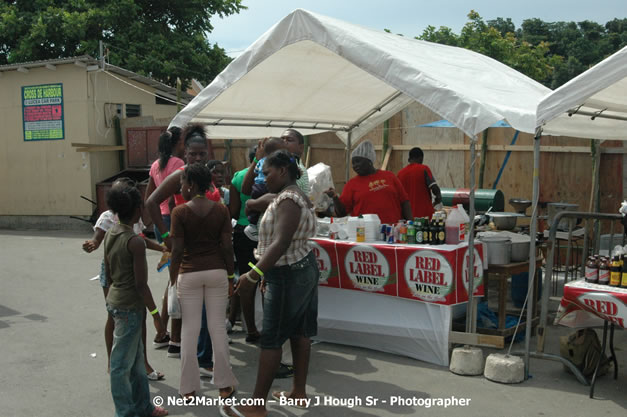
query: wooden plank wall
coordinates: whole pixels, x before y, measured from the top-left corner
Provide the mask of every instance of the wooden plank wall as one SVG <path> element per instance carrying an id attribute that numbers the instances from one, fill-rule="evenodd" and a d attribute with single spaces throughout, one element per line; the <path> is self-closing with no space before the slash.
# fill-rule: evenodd
<path id="1" fill-rule="evenodd" d="M 407 164 L 408 149 L 413 146 L 421 146 L 425 153 L 425 163 L 430 166 L 440 187 L 469 187 L 470 157 L 468 149 L 469 138 L 455 128 L 419 128 L 418 125 L 442 119 L 438 115 L 416 103 L 391 118 L 389 122 L 389 145 L 401 145 L 404 149 L 393 151 L 387 169 L 396 173 Z M 560 152 L 541 151 L 540 170 L 540 202 L 565 202 L 579 204 L 579 211 L 588 211 L 592 186 L 592 158 L 589 152 L 580 152 L 590 148 L 590 140 L 559 137 L 543 137 L 541 145 L 557 147 Z M 505 195 L 505 210 L 514 211 L 508 202 L 510 198 L 532 199 L 533 135 L 520 133 L 515 146 L 524 148 L 513 151 L 497 186 Z M 623 176 L 624 164 L 623 143 L 618 141 L 607 141 L 602 144 L 603 148 L 621 148 L 610 150 L 618 153 L 602 153 L 601 158 L 601 212 L 616 213 L 623 197 L 624 180 Z M 311 155 L 309 166 L 323 162 L 331 167 L 336 188 L 340 192 L 345 182 L 345 145 L 334 133 L 322 133 L 309 137 Z M 484 180 L 484 188 L 492 188 L 507 151 L 494 149 L 499 146 L 509 146 L 515 133 L 512 128 L 489 128 Z M 231 162 L 233 172 L 244 168 L 247 164 L 247 149 L 257 141 L 232 141 Z M 382 145 L 384 128 L 381 124 L 363 138 L 371 140 L 377 148 L 378 167 L 384 158 L 380 150 Z M 222 159 L 225 151 L 224 141 L 213 140 L 216 159 Z M 480 153 L 481 135 L 478 135 L 476 170 L 477 182 L 480 169 Z M 442 146 L 451 146 L 441 151 Z M 429 150 L 434 147 L 440 150 Z M 351 176 L 355 175 L 351 168 Z"/>

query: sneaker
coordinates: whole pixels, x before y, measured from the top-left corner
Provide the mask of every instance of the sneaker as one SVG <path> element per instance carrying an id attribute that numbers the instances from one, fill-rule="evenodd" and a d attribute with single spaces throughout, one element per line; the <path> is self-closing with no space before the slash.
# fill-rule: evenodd
<path id="1" fill-rule="evenodd" d="M 233 326 L 229 319 L 227 318 L 225 322 L 227 334 L 229 334 L 233 333 Z"/>
<path id="2" fill-rule="evenodd" d="M 213 367 L 207 368 L 199 367 L 200 375 L 201 377 L 205 377 L 212 378 L 214 374 Z"/>
<path id="3" fill-rule="evenodd" d="M 294 369 L 292 365 L 289 365 L 281 363 L 278 370 L 275 375 L 275 378 L 289 378 L 293 377 L 294 373 Z"/>
<path id="4" fill-rule="evenodd" d="M 167 357 L 176 358 L 180 358 L 180 344 L 176 345 L 172 344 L 174 342 L 170 342 L 169 347 L 168 345 Z"/>
<path id="5" fill-rule="evenodd" d="M 244 233 L 248 239 L 249 238 L 252 241 L 258 242 L 258 230 L 256 225 L 250 224 L 244 228 Z"/>
<path id="6" fill-rule="evenodd" d="M 170 338 L 168 334 L 166 334 L 163 339 L 159 340 L 161 341 L 154 340 L 152 344 L 155 349 L 159 349 L 161 348 L 168 347 L 169 346 Z"/>

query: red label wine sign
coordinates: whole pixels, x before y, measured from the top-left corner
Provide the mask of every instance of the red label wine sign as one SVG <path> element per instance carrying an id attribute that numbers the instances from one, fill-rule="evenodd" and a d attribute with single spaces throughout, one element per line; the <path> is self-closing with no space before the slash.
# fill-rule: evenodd
<path id="1" fill-rule="evenodd" d="M 320 283 L 326 283 L 330 277 L 332 268 L 332 263 L 329 255 L 327 251 L 315 242 L 311 242 L 312 250 L 316 258 L 318 264 L 318 268 L 320 273 L 319 280 Z"/>
<path id="2" fill-rule="evenodd" d="M 474 280 L 473 284 L 475 292 L 472 294 L 477 294 L 477 290 L 482 283 L 483 277 L 483 263 L 479 251 L 475 247 L 473 260 Z M 464 260 L 463 264 L 462 271 L 463 284 L 466 291 L 468 293 L 470 277 L 469 270 L 469 254 L 467 248 L 464 251 Z"/>
<path id="3" fill-rule="evenodd" d="M 619 299 L 607 293 L 596 293 L 585 293 L 579 296 L 578 301 L 588 309 L 594 311 L 599 316 L 624 328 L 625 328 L 625 322 L 627 319 L 627 306 Z"/>
<path id="4" fill-rule="evenodd" d="M 438 253 L 428 250 L 420 250 L 411 255 L 406 261 L 404 269 L 404 275 L 406 283 L 414 297 L 426 301 L 445 301 L 447 296 L 454 290 L 454 275 L 450 264 L 447 259 Z"/>
<path id="5" fill-rule="evenodd" d="M 345 270 L 354 287 L 362 290 L 374 292 L 382 291 L 385 285 L 387 284 L 390 277 L 390 267 L 387 259 L 381 252 L 373 247 L 364 245 L 365 246 L 354 246 L 346 253 L 345 260 Z"/>

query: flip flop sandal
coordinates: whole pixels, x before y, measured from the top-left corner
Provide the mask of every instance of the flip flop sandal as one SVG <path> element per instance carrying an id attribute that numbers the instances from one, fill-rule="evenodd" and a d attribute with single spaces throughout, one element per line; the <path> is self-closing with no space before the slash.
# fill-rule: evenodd
<path id="1" fill-rule="evenodd" d="M 222 393 L 219 393 L 219 395 L 220 399 L 225 400 L 233 397 L 236 393 L 236 388 L 233 386 L 231 386 L 231 391 L 227 396 L 223 396 Z"/>
<path id="2" fill-rule="evenodd" d="M 220 407 L 220 415 L 223 417 L 232 417 L 232 415 L 227 413 L 226 408 L 227 406 L 224 405 Z M 233 406 L 229 407 L 233 415 L 237 417 L 246 417 L 238 410 Z"/>
<path id="3" fill-rule="evenodd" d="M 272 398 L 280 402 L 282 398 L 286 398 L 287 396 L 287 392 L 285 391 L 274 391 L 272 394 Z M 294 402 L 295 403 L 290 403 L 289 406 L 292 406 L 301 409 L 306 409 L 309 407 L 298 405 L 298 404 Z M 298 401 L 297 399 L 293 399 L 292 401 Z"/>
<path id="4" fill-rule="evenodd" d="M 151 414 L 151 417 L 161 417 L 166 416 L 170 413 L 167 410 L 162 407 L 156 406 Z"/>
<path id="5" fill-rule="evenodd" d="M 165 375 L 162 373 L 155 370 L 152 370 L 154 371 L 148 374 L 147 373 L 147 378 L 151 381 L 158 381 L 164 379 Z"/>

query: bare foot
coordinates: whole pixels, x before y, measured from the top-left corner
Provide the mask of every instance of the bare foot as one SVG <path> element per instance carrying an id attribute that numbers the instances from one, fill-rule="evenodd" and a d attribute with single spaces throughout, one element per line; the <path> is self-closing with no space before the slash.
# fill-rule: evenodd
<path id="1" fill-rule="evenodd" d="M 288 405 L 304 409 L 309 408 L 311 401 L 307 398 L 305 394 L 301 394 L 292 392 L 282 391 L 273 391 L 272 396 L 275 400 L 280 401 L 281 397 L 284 397 L 290 400 L 288 403 Z"/>
<path id="2" fill-rule="evenodd" d="M 235 407 L 223 406 L 221 410 L 221 415 L 226 415 L 232 417 L 239 417 L 234 411 L 235 408 L 242 416 L 247 417 L 265 417 L 269 414 L 264 407 L 241 406 Z"/>
<path id="3" fill-rule="evenodd" d="M 220 398 L 225 399 L 229 398 L 234 395 L 236 391 L 234 386 L 228 386 L 230 387 L 220 388 L 219 391 Z"/>

